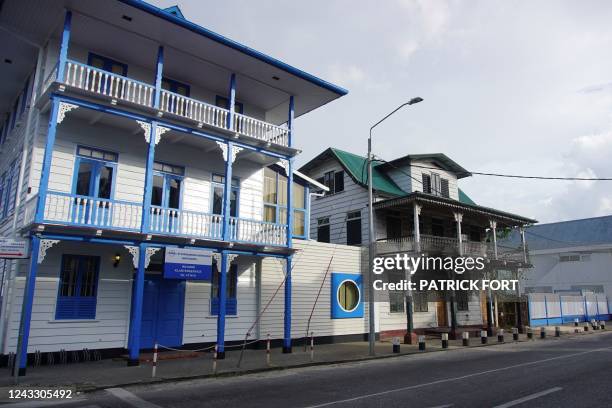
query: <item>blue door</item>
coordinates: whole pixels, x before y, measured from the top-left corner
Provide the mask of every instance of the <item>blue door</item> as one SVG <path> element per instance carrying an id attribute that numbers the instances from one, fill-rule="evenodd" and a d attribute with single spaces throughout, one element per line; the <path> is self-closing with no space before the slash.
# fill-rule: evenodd
<path id="1" fill-rule="evenodd" d="M 164 346 L 171 347 L 181 346 L 182 342 L 183 321 L 184 313 L 184 281 L 164 279 L 161 275 L 150 275 L 146 274 L 145 279 L 141 332 L 141 348 L 153 348 L 155 341 Z"/>

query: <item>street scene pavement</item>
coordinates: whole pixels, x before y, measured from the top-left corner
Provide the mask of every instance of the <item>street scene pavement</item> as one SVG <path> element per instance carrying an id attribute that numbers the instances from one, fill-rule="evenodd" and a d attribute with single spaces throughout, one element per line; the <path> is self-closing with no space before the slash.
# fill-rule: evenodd
<path id="1" fill-rule="evenodd" d="M 540 341 L 508 343 L 486 347 L 459 348 L 445 352 L 425 353 L 350 363 L 265 372 L 234 377 L 207 378 L 194 380 L 111 388 L 90 393 L 81 393 L 71 402 L 24 402 L 12 405 L 16 407 L 62 406 L 96 408 L 111 407 L 231 407 L 236 406 L 259 407 L 541 407 L 612 406 L 612 394 L 609 387 L 609 379 L 612 374 L 612 333 L 607 331 Z"/>

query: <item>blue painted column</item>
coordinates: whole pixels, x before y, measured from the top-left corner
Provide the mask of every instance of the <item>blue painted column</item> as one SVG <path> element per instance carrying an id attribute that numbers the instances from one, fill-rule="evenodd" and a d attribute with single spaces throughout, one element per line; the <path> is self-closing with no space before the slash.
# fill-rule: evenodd
<path id="1" fill-rule="evenodd" d="M 310 189 L 308 185 L 306 185 L 304 190 L 305 194 L 305 206 L 306 206 L 305 210 L 304 231 L 305 239 L 310 239 L 310 208 L 311 204 Z"/>
<path id="2" fill-rule="evenodd" d="M 147 233 L 150 231 L 151 200 L 152 196 L 153 178 L 153 169 L 155 153 L 155 142 L 158 123 L 154 121 L 150 125 L 150 130 L 146 160 L 145 181 L 143 196 L 143 206 L 141 226 L 141 233 Z"/>
<path id="3" fill-rule="evenodd" d="M 21 320 L 18 334 L 17 351 L 16 355 L 17 359 L 15 367 L 17 368 L 17 376 L 24 376 L 26 373 L 27 359 L 27 351 L 28 347 L 33 303 L 38 265 L 40 244 L 40 238 L 36 236 L 31 237 L 30 265 L 25 284 L 22 306 Z"/>
<path id="4" fill-rule="evenodd" d="M 219 279 L 218 292 L 219 304 L 217 322 L 217 359 L 225 359 L 224 341 L 225 333 L 226 308 L 227 292 L 227 272 L 229 265 L 227 251 L 221 251 L 221 265 L 219 271 Z"/>
<path id="5" fill-rule="evenodd" d="M 291 313 L 292 291 L 291 273 L 292 265 L 292 256 L 288 256 L 286 259 L 286 277 L 285 281 L 284 304 L 284 335 L 282 352 L 286 354 L 292 352 L 291 329 Z"/>
<path id="6" fill-rule="evenodd" d="M 37 206 L 34 223 L 42 223 L 44 219 L 44 211 L 52 161 L 52 156 L 56 135 L 56 131 L 58 123 L 58 113 L 60 101 L 57 97 L 52 97 L 51 100 L 50 116 L 48 126 L 47 136 L 41 172 L 41 177 L 39 183 L 39 188 Z"/>
<path id="7" fill-rule="evenodd" d="M 68 10 L 65 15 L 64 24 L 61 40 L 60 46 L 60 50 L 58 64 L 57 75 L 57 79 L 60 83 L 63 81 L 67 58 L 68 58 L 68 53 L 69 43 L 71 32 L 71 26 L 72 12 Z"/>
<path id="8" fill-rule="evenodd" d="M 161 96 L 162 84 L 163 73 L 164 55 L 164 48 L 161 46 L 159 46 L 158 51 L 156 68 L 155 83 L 155 89 L 154 108 L 159 109 L 160 107 Z"/>
<path id="9" fill-rule="evenodd" d="M 139 365 L 140 344 L 142 315 L 144 291 L 144 280 L 147 244 L 139 244 L 138 267 L 135 274 L 133 283 L 134 287 L 132 292 L 131 315 L 130 317 L 128 353 L 129 351 L 128 366 L 135 366 Z"/>
<path id="10" fill-rule="evenodd" d="M 227 142 L 227 151 L 225 163 L 224 186 L 223 209 L 222 213 L 223 217 L 223 241 L 229 241 L 233 238 L 232 229 L 230 224 L 231 202 L 231 185 L 232 175 L 233 153 L 234 146 L 233 142 Z M 234 225 L 233 229 L 237 231 L 237 225 Z"/>
<path id="11" fill-rule="evenodd" d="M 236 80 L 236 76 L 233 72 L 230 78 L 230 86 L 228 98 L 229 103 L 228 110 L 229 108 L 229 113 L 227 121 L 227 128 L 230 130 L 234 130 L 235 120 L 234 122 L 235 112 Z"/>

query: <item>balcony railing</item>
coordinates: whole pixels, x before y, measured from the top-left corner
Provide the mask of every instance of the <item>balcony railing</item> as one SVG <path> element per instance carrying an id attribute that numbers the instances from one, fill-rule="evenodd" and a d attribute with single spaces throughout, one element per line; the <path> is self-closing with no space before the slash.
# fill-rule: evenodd
<path id="1" fill-rule="evenodd" d="M 284 126 L 279 126 L 235 112 L 233 123 L 229 121 L 229 110 L 214 105 L 165 90 L 161 90 L 160 97 L 160 111 L 196 122 L 198 126 L 205 125 L 233 132 L 269 143 L 288 146 L 288 128 Z M 115 101 L 124 101 L 150 108 L 154 108 L 155 86 L 120 75 L 109 72 L 72 60 L 67 60 L 65 68 L 64 77 L 60 80 L 64 84 L 91 93 L 108 97 Z M 57 65 L 43 82 L 43 91 L 54 82 L 57 70 Z"/>
<path id="2" fill-rule="evenodd" d="M 113 99 L 127 101 L 132 103 L 149 107 L 153 107 L 155 87 L 148 84 L 106 71 L 77 62 L 70 60 L 66 62 L 66 66 L 63 83 L 70 86 L 97 94 L 106 96 Z"/>
<path id="3" fill-rule="evenodd" d="M 210 239 L 221 240 L 223 236 L 223 216 L 213 214 L 151 206 L 150 230 L 155 233 L 174 235 L 201 237 Z"/>
<path id="4" fill-rule="evenodd" d="M 284 224 L 278 224 L 255 220 L 231 217 L 229 222 L 230 226 L 230 233 L 232 241 L 256 243 L 266 245 L 285 246 L 287 243 L 287 226 Z"/>
<path id="5" fill-rule="evenodd" d="M 45 223 L 137 232 L 141 230 L 142 211 L 143 207 L 141 203 L 103 199 L 50 191 L 47 195 L 45 203 L 44 218 Z M 218 240 L 223 240 L 223 216 L 214 214 L 152 206 L 151 209 L 149 230 L 154 234 L 180 236 Z M 229 217 L 230 241 L 271 246 L 287 246 L 287 225 L 234 217 Z M 24 227 L 34 222 L 37 200 L 36 196 L 25 202 Z"/>
<path id="6" fill-rule="evenodd" d="M 428 252 L 459 253 L 459 243 L 457 238 L 444 237 L 422 234 L 420 237 L 420 243 L 421 251 Z M 407 236 L 403 237 L 378 239 L 376 245 L 377 253 L 379 254 L 416 251 L 417 247 L 413 236 Z M 495 253 L 493 243 L 462 240 L 463 256 L 495 258 Z M 522 247 L 510 247 L 504 246 L 497 244 L 497 254 L 498 260 L 504 261 L 521 262 L 525 262 L 525 255 Z"/>
<path id="7" fill-rule="evenodd" d="M 225 109 L 212 105 L 168 91 L 162 89 L 160 106 L 161 110 L 182 117 L 193 120 L 193 121 L 224 129 L 228 129 L 227 125 L 228 121 L 229 111 Z"/>
<path id="8" fill-rule="evenodd" d="M 44 218 L 46 222 L 102 228 L 107 228 L 132 231 L 140 231 L 142 212 L 142 206 L 137 203 L 96 198 L 56 192 L 48 192 L 45 205 Z"/>

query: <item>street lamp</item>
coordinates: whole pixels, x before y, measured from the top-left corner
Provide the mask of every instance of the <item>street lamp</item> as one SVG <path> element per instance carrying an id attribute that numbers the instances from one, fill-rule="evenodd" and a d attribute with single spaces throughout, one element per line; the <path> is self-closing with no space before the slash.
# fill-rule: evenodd
<path id="1" fill-rule="evenodd" d="M 402 104 L 373 125 L 370 129 L 368 141 L 368 153 L 367 157 L 368 163 L 368 195 L 369 217 L 369 259 L 368 290 L 369 304 L 368 302 L 369 318 L 369 353 L 371 356 L 375 355 L 375 326 L 374 303 L 374 291 L 372 283 L 372 274 L 375 245 L 374 216 L 373 207 L 372 159 L 372 130 L 377 126 L 399 110 L 406 106 L 415 104 L 424 100 L 420 97 L 416 97 Z"/>

